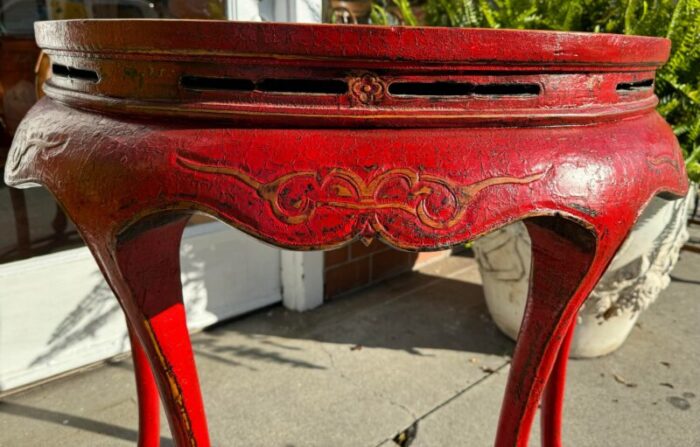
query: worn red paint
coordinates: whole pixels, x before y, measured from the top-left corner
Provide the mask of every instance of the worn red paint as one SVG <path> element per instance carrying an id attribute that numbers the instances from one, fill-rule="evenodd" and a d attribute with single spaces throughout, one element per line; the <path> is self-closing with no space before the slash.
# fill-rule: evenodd
<path id="1" fill-rule="evenodd" d="M 654 110 L 656 100 L 647 82 L 669 53 L 666 39 L 544 32 L 161 21 L 74 21 L 37 24 L 37 40 L 56 64 L 44 98 L 29 113 L 16 135 L 5 175 L 9 185 L 41 184 L 50 189 L 76 224 L 118 296 L 135 335 L 149 358 L 177 445 L 209 445 L 206 422 L 182 308 L 177 248 L 188 215 L 199 212 L 210 214 L 263 240 L 294 249 L 332 248 L 358 238 L 379 238 L 388 244 L 410 250 L 432 250 L 461 243 L 513 221 L 526 218 L 534 246 L 531 292 L 505 395 L 496 442 L 497 446 L 525 446 L 538 402 L 549 379 L 543 410 L 544 444 L 560 446 L 561 407 L 569 333 L 576 313 L 648 201 L 656 194 L 683 195 L 687 189 L 681 154 L 670 128 Z M 142 445 L 157 445 L 157 421 L 142 421 Z M 139 386 L 142 415 L 154 411 L 153 386 Z M 150 380 L 137 349 L 140 381 Z"/>

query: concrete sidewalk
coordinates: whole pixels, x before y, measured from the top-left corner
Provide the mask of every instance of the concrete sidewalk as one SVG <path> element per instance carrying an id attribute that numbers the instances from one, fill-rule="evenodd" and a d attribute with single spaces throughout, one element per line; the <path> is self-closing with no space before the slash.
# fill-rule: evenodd
<path id="1" fill-rule="evenodd" d="M 276 306 L 193 336 L 213 442 L 217 446 L 397 446 L 393 439 L 401 432 L 416 433 L 411 446 L 488 446 L 492 444 L 513 343 L 498 332 L 486 312 L 475 264 L 472 258 L 456 256 L 354 295 L 331 301 L 317 310 L 298 315 Z M 685 252 L 673 275 L 677 278 L 641 320 L 622 349 L 607 358 L 570 362 L 564 435 L 567 446 L 700 446 L 700 254 Z M 137 410 L 131 363 L 125 359 L 5 398 L 0 404 L 0 446 L 133 446 L 137 437 Z M 163 445 L 172 445 L 167 426 L 162 429 Z M 539 435 L 534 427 L 531 445 L 538 445 Z"/>

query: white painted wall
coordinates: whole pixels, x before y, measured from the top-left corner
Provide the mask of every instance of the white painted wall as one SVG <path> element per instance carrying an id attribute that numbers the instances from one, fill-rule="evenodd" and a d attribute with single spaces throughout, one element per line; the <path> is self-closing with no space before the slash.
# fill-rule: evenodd
<path id="1" fill-rule="evenodd" d="M 323 259 L 323 252 L 307 252 L 281 251 L 281 275 L 283 302 L 288 309 L 298 311 L 310 310 L 323 304 L 323 274 L 324 270 Z"/>

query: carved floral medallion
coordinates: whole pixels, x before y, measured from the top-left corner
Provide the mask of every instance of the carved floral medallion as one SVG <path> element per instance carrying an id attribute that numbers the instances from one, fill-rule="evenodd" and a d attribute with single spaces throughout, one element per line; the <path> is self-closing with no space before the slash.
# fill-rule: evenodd
<path id="1" fill-rule="evenodd" d="M 372 73 L 362 73 L 351 79 L 349 84 L 351 94 L 356 101 L 364 105 L 374 105 L 379 103 L 384 98 L 386 91 L 386 83 L 378 76 Z"/>

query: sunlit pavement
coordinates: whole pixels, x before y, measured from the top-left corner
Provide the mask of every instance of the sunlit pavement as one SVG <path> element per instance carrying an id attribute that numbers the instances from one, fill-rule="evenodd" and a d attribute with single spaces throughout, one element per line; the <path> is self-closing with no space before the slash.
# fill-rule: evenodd
<path id="1" fill-rule="evenodd" d="M 364 291 L 331 301 L 315 311 L 299 314 L 274 306 L 193 336 L 213 442 L 216 446 L 396 446 L 394 439 L 400 433 L 409 434 L 411 446 L 487 446 L 492 444 L 513 343 L 498 332 L 487 313 L 474 260 L 467 256 L 455 256 Z M 565 413 L 565 444 L 571 446 L 700 446 L 700 254 L 685 251 L 673 274 L 674 282 L 642 317 L 625 345 L 617 353 L 600 359 L 571 361 Z M 137 434 L 137 409 L 131 362 L 127 359 L 72 375 L 4 399 L 0 405 L 0 446 L 104 446 L 135 445 Z M 172 445 L 166 423 L 162 429 L 163 445 Z M 534 427 L 531 445 L 539 445 L 539 426 Z"/>

